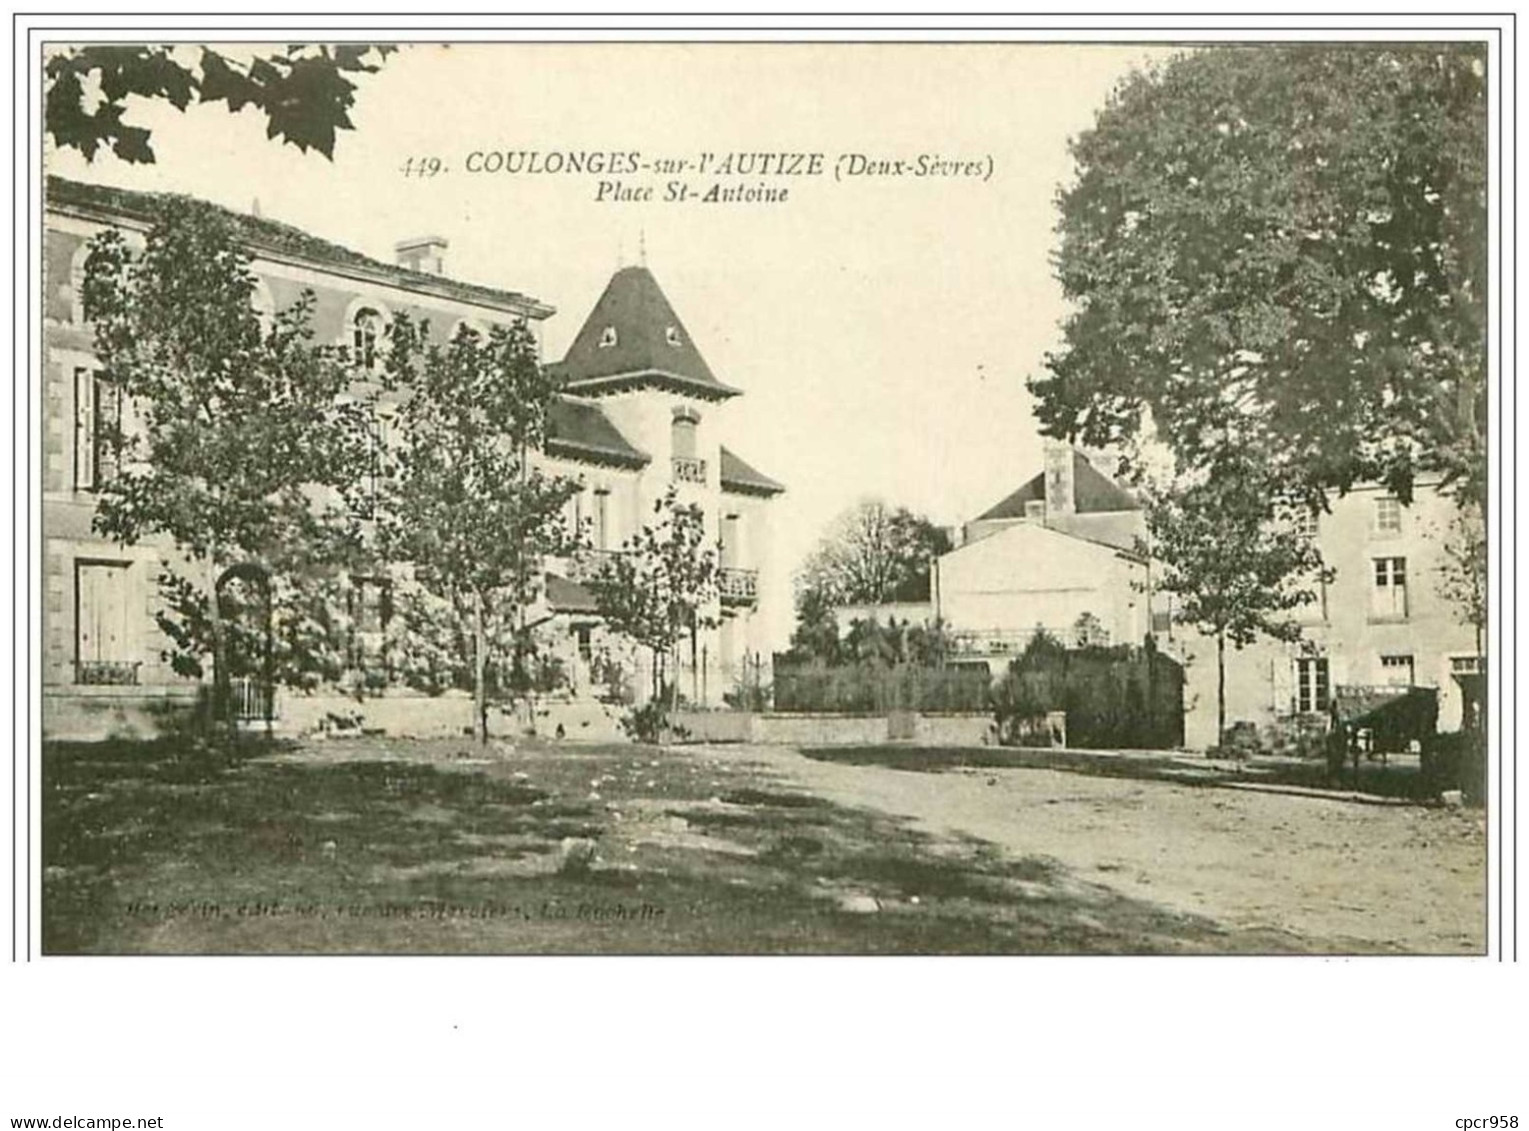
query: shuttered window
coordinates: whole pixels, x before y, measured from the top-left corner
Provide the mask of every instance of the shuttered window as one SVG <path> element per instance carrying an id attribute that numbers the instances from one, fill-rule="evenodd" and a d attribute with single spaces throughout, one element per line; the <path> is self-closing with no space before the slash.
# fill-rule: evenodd
<path id="1" fill-rule="evenodd" d="M 78 366 L 74 372 L 75 433 L 74 454 L 74 479 L 76 490 L 95 490 L 110 479 L 116 470 L 115 446 L 121 427 L 121 398 L 118 390 L 101 379 L 93 369 Z"/>

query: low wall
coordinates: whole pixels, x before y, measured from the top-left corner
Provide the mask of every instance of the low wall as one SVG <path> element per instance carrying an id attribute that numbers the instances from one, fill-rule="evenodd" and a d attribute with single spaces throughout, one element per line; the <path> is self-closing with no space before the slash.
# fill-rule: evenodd
<path id="1" fill-rule="evenodd" d="M 985 714 L 962 713 L 958 714 L 921 714 L 916 717 L 914 741 L 920 744 L 943 745 L 997 745 L 996 725 L 992 717 Z"/>
<path id="2" fill-rule="evenodd" d="M 46 740 L 92 742 L 114 738 L 145 739 L 159 734 L 170 717 L 180 712 L 190 713 L 196 707 L 197 693 L 194 684 L 155 689 L 139 686 L 70 687 L 66 690 L 45 688 L 42 699 L 42 732 Z"/>
<path id="3" fill-rule="evenodd" d="M 750 712 L 719 711 L 711 712 L 697 711 L 689 712 L 681 711 L 670 714 L 670 723 L 686 732 L 680 741 L 712 743 L 745 743 L 757 741 L 753 736 L 753 725 L 758 716 Z"/>
<path id="4" fill-rule="evenodd" d="M 879 744 L 889 741 L 889 718 L 885 715 L 818 714 L 770 713 L 756 716 L 751 741 L 762 744 L 809 745 Z"/>
<path id="5" fill-rule="evenodd" d="M 337 695 L 306 695 L 288 692 L 279 695 L 274 726 L 277 733 L 296 736 L 332 729 L 334 719 L 352 720 L 359 715 L 360 728 L 399 737 L 428 738 L 456 737 L 472 731 L 474 723 L 474 705 L 470 696 L 452 692 L 439 696 L 399 693 L 361 700 Z M 502 736 L 514 733 L 514 723 L 499 710 L 491 708 L 488 715 L 490 735 Z"/>
<path id="6" fill-rule="evenodd" d="M 678 712 L 671 716 L 673 723 L 688 732 L 684 741 L 720 743 L 734 742 L 773 745 L 869 745 L 897 741 L 946 745 L 983 745 L 992 743 L 993 721 L 987 714 L 913 714 L 911 734 L 906 729 L 907 716 L 902 716 L 903 728 L 895 728 L 891 716 L 874 714 L 703 712 Z"/>

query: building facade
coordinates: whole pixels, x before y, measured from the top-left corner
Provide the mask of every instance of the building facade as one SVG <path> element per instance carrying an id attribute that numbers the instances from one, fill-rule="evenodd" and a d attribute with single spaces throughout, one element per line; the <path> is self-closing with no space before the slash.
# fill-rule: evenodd
<path id="1" fill-rule="evenodd" d="M 1043 470 L 963 528 L 963 544 L 937 560 L 933 573 L 934 615 L 951 631 L 962 659 L 984 662 L 997 674 L 1041 631 L 1068 644 L 1139 644 L 1153 627 L 1150 565 L 1137 544 L 1146 531 L 1136 499 L 1095 468 L 1087 456 L 1066 443 L 1047 442 Z"/>
<path id="2" fill-rule="evenodd" d="M 1185 667 L 1185 741 L 1192 749 L 1217 745 L 1217 666 L 1214 640 L 1172 620 L 1172 597 L 1156 587 L 1157 568 L 1141 551 L 1147 534 L 1141 506 L 1082 453 L 1063 443 L 1046 444 L 1043 471 L 963 528 L 963 544 L 935 561 L 929 605 L 841 609 L 841 618 L 892 614 L 916 622 L 940 621 L 953 636 L 955 663 L 983 663 L 997 675 L 1040 629 L 1066 643 L 1140 644 L 1150 632 L 1157 646 Z M 1423 481 L 1408 504 L 1377 488 L 1361 487 L 1330 499 L 1328 513 L 1302 520 L 1333 577 L 1298 615 L 1303 637 L 1292 644 L 1265 639 L 1226 653 L 1226 720 L 1253 724 L 1265 734 L 1323 728 L 1337 688 L 1425 687 L 1438 691 L 1440 731 L 1460 730 L 1466 705 L 1458 677 L 1483 670 L 1475 631 L 1440 589 L 1456 506 L 1433 482 Z"/>
<path id="3" fill-rule="evenodd" d="M 153 195 L 49 178 L 45 198 L 42 393 L 42 625 L 43 727 L 49 737 L 91 738 L 156 730 L 164 715 L 195 700 L 197 684 L 172 672 L 164 656 L 168 643 L 157 626 L 159 566 L 173 558 L 173 547 L 154 539 L 123 547 L 91 530 L 97 492 L 112 468 L 101 440 L 108 418 L 130 428 L 129 413 L 95 377 L 91 330 L 82 311 L 81 284 L 90 237 L 111 227 L 140 242 L 154 215 Z M 544 458 L 549 469 L 582 478 L 586 489 L 571 505 L 598 550 L 614 550 L 639 527 L 671 480 L 704 508 L 724 564 L 718 629 L 696 673 L 720 701 L 726 675 L 754 645 L 758 587 L 754 553 L 768 544 L 767 503 L 783 489 L 719 444 L 716 409 L 738 393 L 715 380 L 645 268 L 619 272 L 562 365 L 569 387 L 554 406 Z M 257 311 L 270 315 L 311 292 L 315 341 L 350 347 L 359 387 L 381 363 L 387 324 L 398 313 L 429 323 L 434 339 L 446 341 L 461 326 L 528 325 L 538 341 L 553 307 L 520 293 L 453 280 L 445 274 L 446 240 L 428 236 L 398 243 L 396 263 L 383 263 L 267 218 L 229 213 L 254 263 Z M 388 685 L 381 643 L 387 636 L 386 578 L 357 578 L 352 599 L 359 637 L 380 645 L 352 649 L 356 664 L 382 664 L 381 693 L 358 706 L 367 723 L 400 732 L 423 720 L 449 734 L 471 717 L 460 701 L 429 711 L 405 688 Z M 568 656 L 572 690 L 591 693 L 592 636 L 599 627 L 588 592 L 577 582 L 577 562 L 553 562 L 543 603 L 552 649 Z M 356 712 L 355 700 L 321 690 L 311 695 L 279 693 L 270 708 L 280 729 L 304 730 L 337 710 Z M 602 344 L 608 329 L 627 344 L 621 350 Z M 379 427 L 385 434 L 388 406 L 381 405 Z"/>
<path id="4" fill-rule="evenodd" d="M 562 359 L 553 368 L 565 392 L 547 447 L 551 469 L 582 481 L 583 489 L 570 503 L 569 522 L 585 532 L 590 551 L 550 565 L 545 616 L 554 647 L 572 675 L 573 691 L 585 697 L 618 698 L 618 688 L 604 685 L 611 676 L 627 679 L 630 693 L 641 699 L 651 684 L 650 657 L 626 647 L 604 627 L 585 581 L 607 555 L 618 553 L 647 524 L 656 521 L 655 510 L 671 489 L 678 503 L 699 505 L 720 566 L 715 605 L 701 611 L 716 627 L 703 629 L 681 645 L 669 676 L 683 698 L 696 705 L 717 706 L 746 686 L 767 684 L 768 639 L 761 611 L 761 570 L 770 557 L 771 501 L 785 489 L 721 442 L 732 429 L 741 391 L 718 380 L 647 266 L 627 266 L 612 277 Z"/>
<path id="5" fill-rule="evenodd" d="M 1460 730 L 1464 703 L 1456 675 L 1470 675 L 1482 670 L 1475 629 L 1462 621 L 1458 607 L 1441 593 L 1442 571 L 1456 505 L 1431 482 L 1420 482 L 1409 505 L 1380 488 L 1362 487 L 1329 499 L 1329 514 L 1303 519 L 1334 579 L 1317 587 L 1318 600 L 1297 613 L 1302 629 L 1302 639 L 1290 645 L 1265 639 L 1242 649 L 1228 649 L 1226 661 L 1226 722 L 1250 722 L 1264 731 L 1322 725 L 1337 687 L 1386 688 L 1409 686 L 1432 688 L 1439 693 L 1439 731 Z M 1216 744 L 1217 680 L 1214 641 L 1176 625 L 1170 647 L 1186 665 L 1186 742 L 1199 748 Z"/>

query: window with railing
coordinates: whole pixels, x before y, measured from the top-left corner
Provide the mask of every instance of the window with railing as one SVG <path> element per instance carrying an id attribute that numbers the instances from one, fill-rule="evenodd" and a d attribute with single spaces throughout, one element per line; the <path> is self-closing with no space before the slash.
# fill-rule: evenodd
<path id="1" fill-rule="evenodd" d="M 77 561 L 75 565 L 75 683 L 105 685 L 137 684 L 140 663 L 132 659 L 130 608 L 132 604 L 129 562 Z"/>
<path id="2" fill-rule="evenodd" d="M 687 406 L 679 406 L 673 412 L 671 446 L 673 477 L 675 481 L 706 484 L 706 462 L 697 455 L 699 414 Z"/>

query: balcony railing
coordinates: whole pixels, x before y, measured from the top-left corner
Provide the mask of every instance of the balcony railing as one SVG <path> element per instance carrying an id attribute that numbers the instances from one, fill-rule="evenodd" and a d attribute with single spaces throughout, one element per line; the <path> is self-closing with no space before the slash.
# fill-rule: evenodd
<path id="1" fill-rule="evenodd" d="M 85 685 L 137 685 L 139 681 L 138 674 L 141 663 L 136 661 L 75 660 L 75 683 Z"/>
<path id="2" fill-rule="evenodd" d="M 1024 651 L 1039 630 L 1035 629 L 1007 630 L 1003 629 L 952 632 L 952 651 L 964 655 L 1019 655 Z"/>
<path id="3" fill-rule="evenodd" d="M 693 483 L 703 485 L 707 483 L 707 461 L 696 457 L 674 456 L 672 460 L 672 476 L 674 481 Z"/>
<path id="4" fill-rule="evenodd" d="M 566 575 L 569 580 L 582 583 L 587 582 L 599 574 L 606 564 L 621 556 L 622 551 L 585 549 L 567 559 Z"/>
<path id="5" fill-rule="evenodd" d="M 724 567 L 719 571 L 718 585 L 721 602 L 725 605 L 735 606 L 756 604 L 758 599 L 758 570 Z"/>

